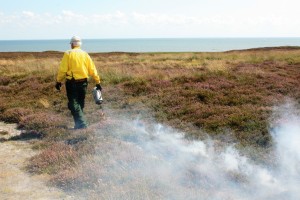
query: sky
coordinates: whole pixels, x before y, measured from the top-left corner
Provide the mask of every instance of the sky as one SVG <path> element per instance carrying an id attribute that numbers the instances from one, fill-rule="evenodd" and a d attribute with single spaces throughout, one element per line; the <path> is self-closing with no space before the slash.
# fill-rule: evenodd
<path id="1" fill-rule="evenodd" d="M 0 0 L 0 40 L 37 39 L 68 39 L 74 35 L 87 39 L 126 38 L 190 38 L 213 37 L 300 37 L 300 0 L 50 0 Z"/>

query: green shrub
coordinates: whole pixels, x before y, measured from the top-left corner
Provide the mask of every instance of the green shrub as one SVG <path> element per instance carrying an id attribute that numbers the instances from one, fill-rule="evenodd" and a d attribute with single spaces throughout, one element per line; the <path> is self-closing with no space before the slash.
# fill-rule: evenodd
<path id="1" fill-rule="evenodd" d="M 132 80 L 133 79 L 130 75 L 126 74 L 123 74 L 119 72 L 113 70 L 109 70 L 109 71 L 101 73 L 101 78 L 102 78 L 104 83 L 107 84 L 114 84 L 114 85 L 128 81 Z"/>

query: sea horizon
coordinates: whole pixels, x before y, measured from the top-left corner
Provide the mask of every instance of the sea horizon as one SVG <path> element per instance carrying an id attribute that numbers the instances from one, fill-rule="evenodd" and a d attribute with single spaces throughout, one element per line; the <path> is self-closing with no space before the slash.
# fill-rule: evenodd
<path id="1" fill-rule="evenodd" d="M 97 52 L 101 53 L 108 52 L 221 52 L 235 50 L 239 50 L 255 48 L 275 47 L 284 46 L 300 46 L 300 37 L 204 37 L 200 38 L 122 38 L 100 39 L 82 39 L 83 44 L 81 48 L 89 52 Z M 0 40 L 0 52 L 32 52 L 55 51 L 65 51 L 70 49 L 69 39 L 23 39 L 21 40 L 15 39 L 9 40 Z"/>

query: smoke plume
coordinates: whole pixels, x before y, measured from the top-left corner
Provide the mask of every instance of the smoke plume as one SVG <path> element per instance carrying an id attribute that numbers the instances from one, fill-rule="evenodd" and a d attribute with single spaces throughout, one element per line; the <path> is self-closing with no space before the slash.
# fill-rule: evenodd
<path id="1" fill-rule="evenodd" d="M 234 144 L 228 146 L 220 145 L 218 141 L 208 139 L 204 141 L 187 140 L 182 132 L 161 124 L 137 119 L 133 120 L 120 116 L 114 116 L 105 124 L 98 127 L 95 138 L 97 140 L 96 155 L 92 158 L 86 158 L 85 169 L 92 171 L 97 180 L 95 185 L 84 195 L 94 199 L 170 199 L 179 200 L 183 199 L 212 200 L 250 200 L 254 199 L 293 200 L 300 199 L 300 118 L 295 107 L 288 104 L 274 109 L 274 117 L 270 125 L 271 129 L 270 133 L 273 139 L 273 146 L 267 161 L 263 162 L 255 161 L 240 152 Z"/>

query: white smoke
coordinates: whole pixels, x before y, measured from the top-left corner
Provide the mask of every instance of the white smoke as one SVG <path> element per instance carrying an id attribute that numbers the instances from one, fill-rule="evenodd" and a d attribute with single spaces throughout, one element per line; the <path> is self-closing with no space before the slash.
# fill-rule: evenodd
<path id="1" fill-rule="evenodd" d="M 255 162 L 240 152 L 233 144 L 229 146 L 219 145 L 219 142 L 208 139 L 204 141 L 186 140 L 184 134 L 172 128 L 157 123 L 140 120 L 121 119 L 115 116 L 104 125 L 99 126 L 97 133 L 98 144 L 96 149 L 97 153 L 92 160 L 93 165 L 97 172 L 97 184 L 84 196 L 93 199 L 170 199 L 179 200 L 183 199 L 212 200 L 249 200 L 256 199 L 263 200 L 267 199 L 278 200 L 296 200 L 300 198 L 300 117 L 296 114 L 291 114 L 290 110 L 297 110 L 289 104 L 275 109 L 276 118 L 271 125 L 271 133 L 274 143 L 274 149 L 266 162 L 261 163 Z M 91 162 L 89 158 L 85 163 Z"/>

